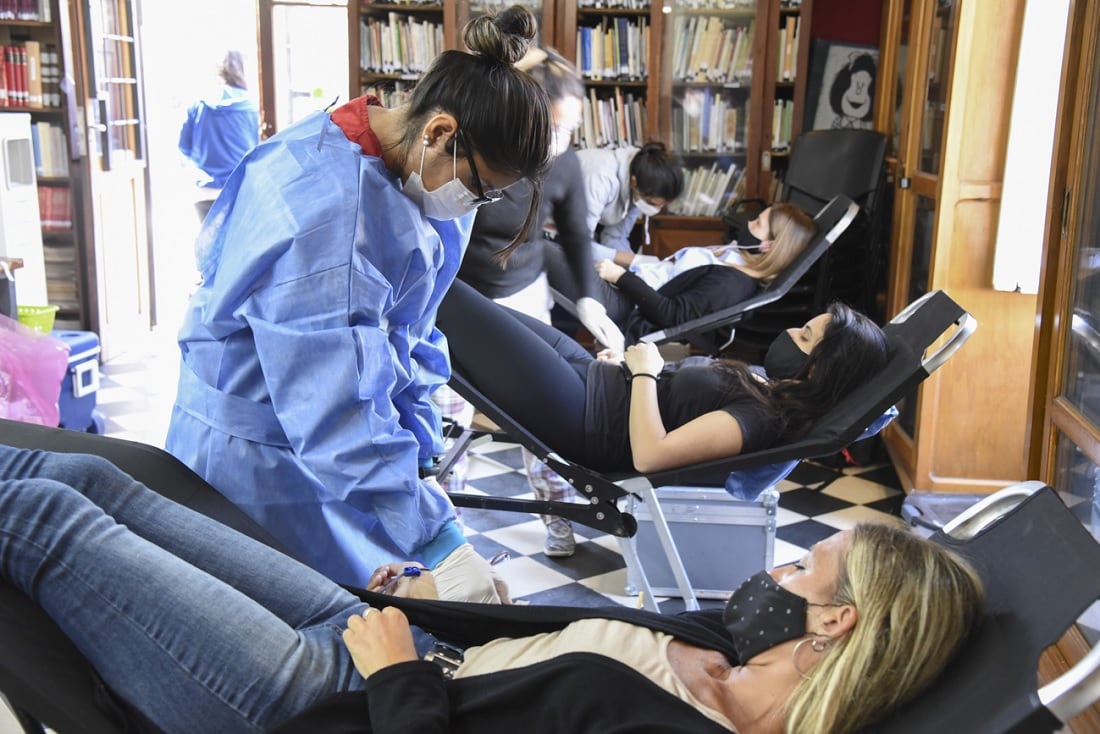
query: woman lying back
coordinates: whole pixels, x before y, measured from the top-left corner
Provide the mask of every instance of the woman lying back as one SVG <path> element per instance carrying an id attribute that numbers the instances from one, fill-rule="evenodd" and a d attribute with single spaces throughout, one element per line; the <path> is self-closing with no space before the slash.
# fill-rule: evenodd
<path id="1" fill-rule="evenodd" d="M 362 600 L 296 561 L 158 495 L 98 457 L 0 448 L 0 579 L 17 587 L 51 616 L 114 692 L 165 732 L 309 732 L 536 734 L 670 733 L 825 734 L 858 731 L 913 698 L 941 673 L 968 634 L 981 608 L 982 592 L 972 570 L 950 552 L 897 526 L 861 525 L 817 543 L 800 562 L 751 577 L 734 593 L 724 609 L 665 616 L 627 607 L 589 608 L 490 605 L 422 600 L 435 592 L 431 573 L 412 564 L 383 567 L 372 576 L 371 589 L 389 588 L 420 599 L 398 599 L 366 591 Z M 436 639 L 452 645 L 453 680 L 429 657 Z"/>
<path id="2" fill-rule="evenodd" d="M 803 435 L 815 421 L 883 368 L 886 361 L 886 339 L 881 329 L 864 316 L 838 303 L 800 327 L 780 333 L 764 358 L 768 379 L 762 379 L 742 362 L 694 357 L 666 366 L 654 344 L 640 343 L 629 348 L 622 363 L 612 358 L 598 359 L 558 330 L 495 304 L 461 283 L 454 284 L 441 305 L 437 324 L 447 337 L 454 369 L 561 456 L 596 470 L 653 472 L 754 451 Z"/>

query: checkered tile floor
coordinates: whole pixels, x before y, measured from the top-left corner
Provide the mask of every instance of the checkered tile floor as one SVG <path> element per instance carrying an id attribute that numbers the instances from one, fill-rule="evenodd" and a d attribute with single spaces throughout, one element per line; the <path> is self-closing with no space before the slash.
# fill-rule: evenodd
<path id="1" fill-rule="evenodd" d="M 542 550 L 545 530 L 537 516 L 515 513 L 462 509 L 462 521 L 472 545 L 487 558 L 506 550 L 510 559 L 497 566 L 516 598 L 535 603 L 599 605 L 610 601 L 634 606 L 638 599 L 625 595 L 626 569 L 615 538 L 582 526 L 574 526 L 578 544 L 574 557 L 561 559 L 547 557 Z M 780 564 L 798 559 L 809 545 L 860 521 L 898 515 L 904 497 L 897 478 L 888 464 L 844 468 L 843 473 L 822 465 L 803 462 L 779 487 L 781 494 L 773 562 Z M 176 387 L 178 353 L 172 336 L 151 338 L 147 348 L 109 360 L 101 365 L 101 384 L 96 404 L 107 434 L 162 447 Z M 490 444 L 475 448 L 468 467 L 467 489 L 496 495 L 530 498 L 519 448 L 509 444 Z"/>

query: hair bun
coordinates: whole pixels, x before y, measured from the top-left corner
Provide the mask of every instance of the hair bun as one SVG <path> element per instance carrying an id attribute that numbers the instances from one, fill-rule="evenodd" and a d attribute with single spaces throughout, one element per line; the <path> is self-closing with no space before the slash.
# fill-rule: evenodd
<path id="1" fill-rule="evenodd" d="M 530 10 L 524 6 L 514 5 L 494 15 L 483 15 L 470 21 L 464 30 L 464 40 L 467 47 L 471 52 L 496 60 L 504 64 L 512 65 L 519 61 L 527 52 L 529 46 L 536 36 L 538 27 L 537 20 Z"/>
<path id="2" fill-rule="evenodd" d="M 660 141 L 649 141 L 643 146 L 642 151 L 644 153 L 650 155 L 656 154 L 663 155 L 667 153 L 667 149 L 664 143 Z"/>

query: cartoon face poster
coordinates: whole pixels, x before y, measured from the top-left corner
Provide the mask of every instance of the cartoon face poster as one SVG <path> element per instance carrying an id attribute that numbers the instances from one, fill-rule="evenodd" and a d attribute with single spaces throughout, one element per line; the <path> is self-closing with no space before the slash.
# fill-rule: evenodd
<path id="1" fill-rule="evenodd" d="M 878 48 L 835 44 L 830 44 L 824 57 L 819 86 L 815 85 L 817 93 L 812 129 L 835 129 L 842 128 L 871 129 L 872 123 L 878 56 Z M 819 63 L 820 55 L 814 54 L 812 63 Z"/>

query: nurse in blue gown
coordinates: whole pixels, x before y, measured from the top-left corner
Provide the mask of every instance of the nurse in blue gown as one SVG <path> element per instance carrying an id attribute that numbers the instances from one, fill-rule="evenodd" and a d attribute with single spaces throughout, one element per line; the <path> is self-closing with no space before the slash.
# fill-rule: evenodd
<path id="1" fill-rule="evenodd" d="M 391 560 L 417 559 L 431 569 L 443 597 L 495 602 L 500 596 L 487 563 L 473 552 L 455 521 L 453 506 L 434 480 L 419 478 L 442 451 L 440 418 L 429 394 L 450 378 L 446 342 L 435 326 L 436 308 L 459 268 L 476 208 L 500 197 L 499 190 L 525 176 L 536 181 L 548 158 L 551 125 L 546 95 L 531 78 L 513 67 L 535 35 L 535 17 L 519 6 L 472 21 L 464 31 L 469 52 L 445 51 L 422 77 L 406 106 L 388 109 L 366 96 L 297 123 L 255 148 L 232 174 L 206 220 L 196 247 L 203 281 L 189 305 L 179 337 L 181 374 L 166 447 L 279 539 L 298 558 L 340 583 L 366 586 L 373 570 Z"/>

